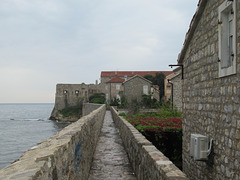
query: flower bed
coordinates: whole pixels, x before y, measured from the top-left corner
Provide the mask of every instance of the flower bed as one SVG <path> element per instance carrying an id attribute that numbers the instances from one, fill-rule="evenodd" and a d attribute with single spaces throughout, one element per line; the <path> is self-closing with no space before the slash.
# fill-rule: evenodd
<path id="1" fill-rule="evenodd" d="M 133 115 L 129 116 L 125 116 L 124 118 L 129 122 L 137 129 L 150 141 L 166 156 L 178 167 L 182 170 L 182 120 L 181 113 L 176 112 L 172 112 L 166 113 L 166 111 L 164 111 L 164 113 L 159 112 L 157 113 L 150 113 Z"/>
<path id="2" fill-rule="evenodd" d="M 126 116 L 125 119 L 131 123 L 134 127 L 140 131 L 148 131 L 152 132 L 167 131 L 182 131 L 182 118 L 176 117 L 168 119 L 170 118 L 168 118 L 157 116 L 157 113 L 148 113 L 146 114 L 134 115 L 130 116 Z"/>

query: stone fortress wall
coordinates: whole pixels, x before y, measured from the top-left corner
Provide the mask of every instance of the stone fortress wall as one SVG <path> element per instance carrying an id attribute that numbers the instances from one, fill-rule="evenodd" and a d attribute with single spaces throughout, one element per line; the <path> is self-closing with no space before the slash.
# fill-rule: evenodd
<path id="1" fill-rule="evenodd" d="M 102 92 L 102 84 L 87 84 L 81 83 L 83 84 L 58 84 L 56 85 L 55 104 L 54 108 L 52 112 L 51 117 L 56 117 L 59 110 L 61 110 L 67 107 L 76 106 L 83 102 L 87 102 L 89 97 L 94 94 Z"/>
<path id="2" fill-rule="evenodd" d="M 90 109 L 93 110 L 91 113 L 83 117 L 76 122 L 68 126 L 59 132 L 55 135 L 39 143 L 34 147 L 26 152 L 17 160 L 12 164 L 0 170 L 0 180 L 24 180 L 31 179 L 29 180 L 46 179 L 79 179 L 84 180 L 88 179 L 88 177 L 91 165 L 92 159 L 105 115 L 106 107 L 105 105 L 92 105 L 90 104 L 85 106 L 88 109 L 84 112 L 90 112 Z"/>

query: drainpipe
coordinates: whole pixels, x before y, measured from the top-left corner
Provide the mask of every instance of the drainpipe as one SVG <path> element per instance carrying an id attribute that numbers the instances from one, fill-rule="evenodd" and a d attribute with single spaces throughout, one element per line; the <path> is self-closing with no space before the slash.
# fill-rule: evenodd
<path id="1" fill-rule="evenodd" d="M 109 90 L 110 88 L 110 94 L 109 105 L 111 102 L 111 83 L 110 84 L 109 82 L 110 86 Z"/>
<path id="2" fill-rule="evenodd" d="M 173 82 L 172 84 L 168 78 L 168 84 L 171 84 L 171 94 L 172 108 L 172 112 L 173 110 Z"/>

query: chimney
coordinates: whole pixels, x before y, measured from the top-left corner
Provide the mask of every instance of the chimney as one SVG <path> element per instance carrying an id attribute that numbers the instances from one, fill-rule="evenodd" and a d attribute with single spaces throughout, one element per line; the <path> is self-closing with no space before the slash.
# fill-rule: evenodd
<path id="1" fill-rule="evenodd" d="M 96 85 L 98 85 L 98 80 L 96 80 Z"/>

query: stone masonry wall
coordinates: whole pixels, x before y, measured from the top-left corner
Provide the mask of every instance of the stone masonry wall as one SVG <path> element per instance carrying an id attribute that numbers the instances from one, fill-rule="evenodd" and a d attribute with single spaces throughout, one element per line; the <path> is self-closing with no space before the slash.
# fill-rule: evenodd
<path id="1" fill-rule="evenodd" d="M 180 74 L 176 76 L 171 79 L 171 81 L 173 84 L 173 105 L 177 107 L 178 111 L 182 111 L 182 83 L 181 74 Z"/>
<path id="2" fill-rule="evenodd" d="M 184 69 L 183 92 L 183 171 L 187 174 L 190 179 L 204 179 L 213 180 L 217 179 L 221 180 L 232 179 L 236 180 L 240 179 L 240 103 L 240 30 L 240 0 L 234 0 L 237 4 L 237 18 L 237 74 L 220 78 L 218 71 L 219 67 L 218 56 L 218 6 L 224 2 L 223 0 L 208 0 L 205 8 L 186 53 L 183 61 Z M 214 139 L 212 154 L 207 162 L 194 161 L 190 156 L 190 137 L 191 133 L 201 134 Z"/>
<path id="3" fill-rule="evenodd" d="M 134 77 L 123 83 L 124 89 L 124 94 L 126 98 L 128 103 L 131 103 L 133 99 L 137 99 L 137 101 L 141 101 L 142 100 L 143 90 L 143 85 L 148 85 L 148 94 L 150 94 L 151 88 L 151 83 L 148 82 L 144 80 L 144 79 L 137 76 L 138 77 Z"/>
<path id="4" fill-rule="evenodd" d="M 80 104 L 81 102 L 85 102 L 88 101 L 89 96 L 100 91 L 98 87 L 99 85 L 90 84 L 88 85 L 83 83 L 81 84 L 58 84 L 56 85 L 55 104 L 54 108 L 52 112 L 51 116 L 55 117 L 57 112 L 67 107 L 76 106 Z"/>
<path id="5" fill-rule="evenodd" d="M 80 179 L 84 180 L 88 179 L 88 176 L 93 156 L 98 138 L 103 122 L 106 108 L 104 104 L 102 106 L 88 115 L 83 117 L 76 122 L 68 126 L 50 138 L 37 144 L 37 146 L 29 150 L 22 155 L 21 158 L 17 160 L 12 164 L 1 170 L 0 171 L 0 180 L 29 180 L 62 179 L 62 180 L 69 179 Z"/>
<path id="6" fill-rule="evenodd" d="M 128 122 L 118 115 L 118 112 L 111 106 L 111 110 L 113 117 L 113 119 L 119 130 L 124 146 L 136 175 L 137 179 L 141 180 L 145 180 L 149 179 L 154 180 L 183 180 L 187 179 L 185 174 L 178 169 L 173 163 L 158 150 L 144 136 Z"/>
<path id="7" fill-rule="evenodd" d="M 82 114 L 84 116 L 88 115 L 89 114 L 93 111 L 97 109 L 102 106 L 102 104 L 98 104 L 88 103 L 83 103 Z"/>

